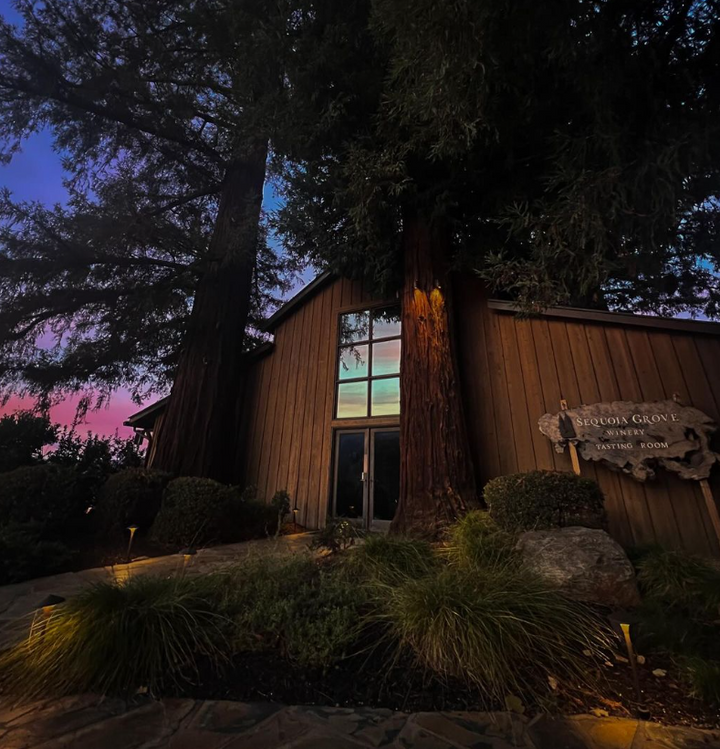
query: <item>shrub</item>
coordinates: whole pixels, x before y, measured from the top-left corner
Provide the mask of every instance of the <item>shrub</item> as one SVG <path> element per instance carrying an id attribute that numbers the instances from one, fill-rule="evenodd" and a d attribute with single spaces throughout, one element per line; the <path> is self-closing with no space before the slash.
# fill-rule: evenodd
<path id="1" fill-rule="evenodd" d="M 239 497 L 236 489 L 210 479 L 187 477 L 171 480 L 163 494 L 161 506 L 152 528 L 152 534 L 161 543 L 178 546 L 192 546 L 234 540 L 239 520 Z"/>
<path id="2" fill-rule="evenodd" d="M 588 660 L 581 652 L 588 649 L 597 654 L 610 644 L 612 635 L 581 605 L 565 598 L 522 570 L 500 566 L 475 570 L 472 575 L 458 568 L 446 567 L 435 573 L 416 579 L 407 579 L 401 585 L 388 587 L 375 599 L 383 605 L 376 617 L 387 625 L 389 635 L 399 649 L 410 649 L 418 662 L 442 678 L 452 677 L 464 680 L 475 687 L 488 700 L 501 703 L 508 694 L 519 694 L 534 697 L 548 689 L 547 675 L 551 674 L 557 679 L 588 681 Z"/>
<path id="3" fill-rule="evenodd" d="M 229 648 L 228 631 L 230 621 L 220 613 L 223 580 L 217 576 L 168 579 L 149 576 L 129 578 L 124 584 L 103 583 L 87 590 L 57 608 L 38 633 L 2 654 L 0 658 L 0 680 L 5 694 L 12 694 L 17 700 L 84 692 L 131 695 L 141 686 L 156 692 L 165 683 L 175 681 L 190 670 L 196 669 L 200 658 L 209 658 L 218 664 L 227 657 Z"/>
<path id="4" fill-rule="evenodd" d="M 53 574 L 61 570 L 71 560 L 73 553 L 66 545 L 58 541 L 42 541 L 40 535 L 40 527 L 36 524 L 12 524 L 0 528 L 0 585 L 10 584 L 34 578 Z"/>
<path id="5" fill-rule="evenodd" d="M 356 548 L 346 562 L 347 567 L 355 573 L 357 578 L 362 579 L 376 580 L 387 583 L 407 577 L 417 578 L 426 574 L 437 565 L 432 547 L 428 542 L 396 536 L 373 534 L 367 536 L 362 544 Z"/>
<path id="6" fill-rule="evenodd" d="M 45 463 L 18 468 L 8 473 L 0 474 L 0 525 L 35 523 L 47 533 L 60 534 L 76 520 L 82 518 L 89 503 L 78 488 L 75 472 L 69 468 Z"/>
<path id="7" fill-rule="evenodd" d="M 344 576 L 338 569 L 322 569 L 309 557 L 289 558 L 257 558 L 233 571 L 231 590 L 228 607 L 233 612 L 236 625 L 235 648 L 245 651 L 279 649 L 286 657 L 302 666 L 326 669 L 346 655 L 358 636 L 360 624 L 359 607 L 365 598 L 355 582 Z"/>
<path id="8" fill-rule="evenodd" d="M 448 529 L 444 551 L 447 558 L 452 564 L 471 567 L 501 564 L 502 565 L 519 563 L 521 557 L 513 552 L 514 540 L 513 536 L 499 529 L 487 511 L 477 510 L 468 513 Z"/>
<path id="9" fill-rule="evenodd" d="M 52 425 L 47 415 L 36 415 L 29 411 L 21 411 L 14 414 L 8 414 L 0 417 L 0 473 L 11 471 L 21 466 L 32 465 L 42 460 L 42 453 L 45 446 L 50 445 L 57 439 L 57 425 Z"/>
<path id="10" fill-rule="evenodd" d="M 140 528 L 147 531 L 153 523 L 161 505 L 162 494 L 171 477 L 169 473 L 143 468 L 129 468 L 109 476 L 101 491 L 96 510 L 100 532 L 106 534 L 119 529 L 126 529 L 132 522 Z"/>
<path id="11" fill-rule="evenodd" d="M 571 473 L 544 471 L 533 471 L 525 473 L 519 473 L 496 478 L 487 483 L 484 489 L 484 496 L 492 518 L 503 531 L 512 532 L 576 525 L 591 527 L 605 527 L 605 519 L 602 492 L 594 481 L 577 476 Z"/>

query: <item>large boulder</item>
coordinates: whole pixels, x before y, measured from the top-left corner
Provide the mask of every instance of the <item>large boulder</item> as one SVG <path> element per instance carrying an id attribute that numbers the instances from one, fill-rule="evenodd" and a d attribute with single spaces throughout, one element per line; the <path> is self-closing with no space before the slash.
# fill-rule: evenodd
<path id="1" fill-rule="evenodd" d="M 640 601 L 633 567 L 623 549 L 603 530 L 572 526 L 558 529 L 526 532 L 520 536 L 516 548 L 521 551 L 527 566 L 544 579 L 556 586 L 567 596 L 577 600 L 612 606 L 627 607 L 637 605 Z"/>

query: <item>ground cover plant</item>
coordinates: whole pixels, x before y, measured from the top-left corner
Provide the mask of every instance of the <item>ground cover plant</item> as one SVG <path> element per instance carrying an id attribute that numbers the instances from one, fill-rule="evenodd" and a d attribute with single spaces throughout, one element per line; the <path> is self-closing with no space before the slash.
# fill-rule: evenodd
<path id="1" fill-rule="evenodd" d="M 641 647 L 666 653 L 690 683 L 693 694 L 711 704 L 720 705 L 720 568 L 704 560 L 658 547 L 652 547 L 640 551 L 635 562 L 638 573 L 638 580 L 643 596 L 643 602 L 638 612 L 639 619 L 638 628 Z"/>
<path id="2" fill-rule="evenodd" d="M 515 550 L 516 535 L 499 529 L 486 512 L 476 511 L 453 525 L 438 544 L 404 537 L 371 534 L 329 554 L 326 546 L 313 553 L 284 555 L 269 541 L 267 556 L 248 555 L 234 567 L 217 574 L 193 576 L 192 566 L 164 579 L 141 578 L 99 587 L 57 608 L 46 622 L 41 616 L 32 637 L 0 657 L 0 682 L 3 698 L 14 699 L 91 690 L 124 695 L 146 688 L 153 694 L 210 699 L 254 699 L 313 704 L 371 705 L 403 710 L 510 709 L 528 713 L 545 710 L 630 716 L 637 709 L 629 664 L 622 659 L 623 645 L 610 628 L 606 611 L 566 599 L 528 571 Z M 654 718 L 715 726 L 718 712 L 691 695 L 713 704 L 718 662 L 712 655 L 718 572 L 710 565 L 660 550 L 649 550 L 635 560 L 646 599 L 632 635 L 647 662 L 640 671 L 642 695 Z M 653 674 L 658 667 L 673 671 L 663 680 Z"/>

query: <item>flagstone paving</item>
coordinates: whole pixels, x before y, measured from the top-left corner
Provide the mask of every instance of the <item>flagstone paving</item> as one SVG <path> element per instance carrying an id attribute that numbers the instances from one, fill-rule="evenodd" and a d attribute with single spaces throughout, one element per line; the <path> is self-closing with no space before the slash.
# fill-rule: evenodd
<path id="1" fill-rule="evenodd" d="M 51 594 L 67 599 L 91 585 L 110 580 L 123 580 L 129 577 L 147 574 L 172 575 L 182 571 L 184 562 L 182 555 L 175 554 L 152 558 L 141 558 L 126 564 L 97 568 L 45 577 L 0 587 L 0 647 L 10 644 L 28 631 L 30 620 L 41 601 Z M 312 534 L 302 533 L 273 538 L 201 549 L 190 560 L 185 570 L 185 574 L 205 573 L 241 563 L 249 556 L 260 554 L 267 555 L 291 553 L 307 553 Z"/>
<path id="2" fill-rule="evenodd" d="M 563 717 L 538 716 L 532 719 L 508 713 L 454 712 L 409 714 L 380 709 L 357 708 L 286 707 L 274 704 L 180 700 L 153 701 L 145 698 L 130 703 L 84 696 L 0 710 L 0 748 L 9 749 L 358 749 L 373 747 L 392 749 L 715 749 L 720 746 L 720 732 L 665 726 L 636 720 L 585 716 Z"/>

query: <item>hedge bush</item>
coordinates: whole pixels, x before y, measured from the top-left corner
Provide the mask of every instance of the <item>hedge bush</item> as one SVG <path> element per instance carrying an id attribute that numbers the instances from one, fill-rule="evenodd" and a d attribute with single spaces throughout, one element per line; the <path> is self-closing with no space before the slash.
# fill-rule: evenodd
<path id="1" fill-rule="evenodd" d="M 63 569 L 73 557 L 73 552 L 61 541 L 46 541 L 41 539 L 41 527 L 35 523 L 18 524 L 14 523 L 0 528 L 0 585 L 11 584 L 38 577 L 55 574 Z"/>
<path id="2" fill-rule="evenodd" d="M 129 468 L 111 475 L 107 480 L 101 490 L 96 510 L 99 533 L 106 535 L 114 531 L 127 528 L 131 524 L 136 524 L 141 530 L 148 530 L 153 523 L 160 509 L 163 491 L 171 479 L 171 475 L 165 472 L 142 468 Z"/>
<path id="3" fill-rule="evenodd" d="M 536 529 L 545 529 L 577 525 L 596 528 L 604 528 L 606 523 L 602 492 L 594 481 L 580 477 L 572 473 L 544 471 L 533 471 L 525 473 L 517 473 L 496 478 L 487 483 L 484 490 L 484 497 L 492 518 L 502 530 L 509 532 L 519 532 Z"/>
<path id="4" fill-rule="evenodd" d="M 237 524 L 236 514 L 239 503 L 239 496 L 235 488 L 220 483 L 211 479 L 190 477 L 182 477 L 170 481 L 163 494 L 161 506 L 152 528 L 152 535 L 161 543 L 178 546 L 193 546 L 232 540 L 233 530 Z"/>
<path id="5" fill-rule="evenodd" d="M 182 477 L 170 481 L 163 494 L 161 506 L 152 528 L 152 536 L 161 543 L 177 546 L 192 546 L 233 542 L 266 536 L 275 531 L 278 517 L 276 508 L 238 491 L 236 487 L 228 486 L 213 480 L 202 478 Z"/>
<path id="6" fill-rule="evenodd" d="M 44 532 L 53 535 L 61 534 L 76 521 L 82 518 L 89 503 L 88 499 L 79 488 L 76 473 L 71 468 L 47 463 L 23 467 L 0 475 L 0 525 L 34 523 L 42 527 Z"/>

